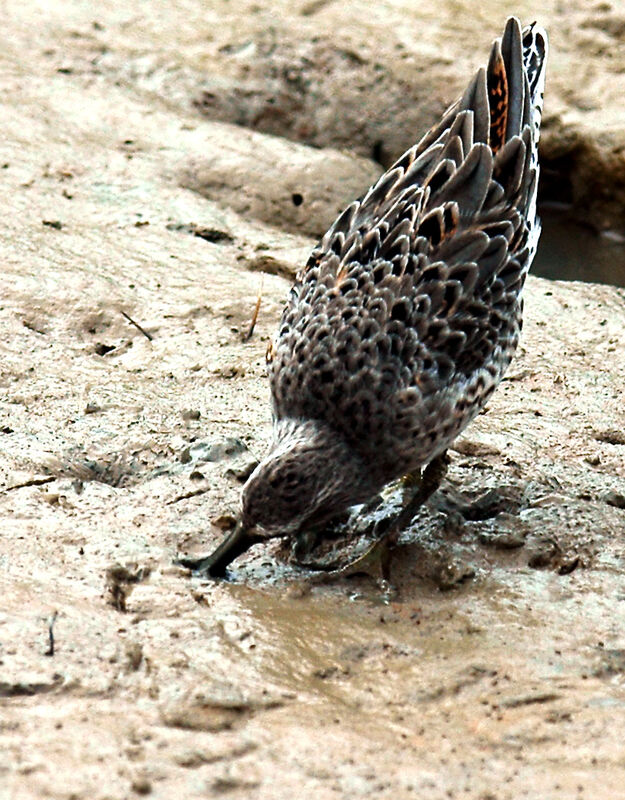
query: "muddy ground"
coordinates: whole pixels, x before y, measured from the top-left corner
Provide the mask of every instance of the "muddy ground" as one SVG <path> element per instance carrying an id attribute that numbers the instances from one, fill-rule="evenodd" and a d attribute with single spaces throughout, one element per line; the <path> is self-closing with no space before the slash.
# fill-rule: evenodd
<path id="1" fill-rule="evenodd" d="M 625 580 L 624 289 L 529 279 L 524 338 L 517 359 L 486 411 L 457 443 L 448 479 L 403 538 L 393 564 L 394 597 L 363 575 L 318 585 L 277 544 L 256 549 L 234 566 L 232 583 L 198 581 L 172 563 L 176 553 L 204 553 L 218 541 L 237 507 L 242 477 L 269 442 L 270 426 L 263 357 L 292 275 L 338 209 L 362 190 L 451 101 L 511 12 L 549 25 L 553 47 L 546 119 L 546 199 L 568 204 L 572 211 L 618 239 L 625 144 L 623 13 L 616 4 L 537 2 L 479 4 L 441 2 L 426 11 L 408 3 L 256 2 L 60 3 L 10 2 L 2 31 L 2 289 L 0 312 L 0 798 L 293 798 L 415 797 L 490 800 L 625 797 Z M 262 307 L 254 335 L 243 343 L 262 279 Z M 590 170 L 600 192 L 583 177 Z"/>

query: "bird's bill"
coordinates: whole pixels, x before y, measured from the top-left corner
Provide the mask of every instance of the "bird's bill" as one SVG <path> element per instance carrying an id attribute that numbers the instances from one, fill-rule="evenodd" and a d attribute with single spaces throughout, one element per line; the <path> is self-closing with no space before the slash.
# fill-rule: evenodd
<path id="1" fill-rule="evenodd" d="M 247 530 L 239 520 L 234 528 L 222 541 L 213 553 L 195 563 L 192 568 L 211 577 L 223 577 L 226 573 L 226 569 L 231 562 L 246 551 L 254 544 L 261 541 L 262 537 L 258 536 L 254 530 Z"/>

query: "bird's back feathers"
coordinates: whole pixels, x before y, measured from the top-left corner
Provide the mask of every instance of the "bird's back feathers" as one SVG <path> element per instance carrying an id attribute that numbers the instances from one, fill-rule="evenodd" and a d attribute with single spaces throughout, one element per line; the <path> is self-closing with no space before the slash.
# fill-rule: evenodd
<path id="1" fill-rule="evenodd" d="M 540 226 L 536 217 L 537 147 L 542 107 L 547 41 L 545 31 L 534 25 L 522 31 L 517 19 L 509 19 L 502 37 L 493 44 L 487 67 L 479 69 L 461 98 L 448 109 L 441 121 L 399 159 L 360 200 L 351 204 L 339 217 L 315 249 L 292 290 L 272 351 L 270 374 L 275 416 L 321 420 L 333 426 L 353 447 L 366 456 L 390 447 L 393 436 L 404 442 L 405 460 L 424 463 L 446 446 L 480 409 L 503 375 L 516 347 L 521 323 L 521 290 L 537 246 Z"/>

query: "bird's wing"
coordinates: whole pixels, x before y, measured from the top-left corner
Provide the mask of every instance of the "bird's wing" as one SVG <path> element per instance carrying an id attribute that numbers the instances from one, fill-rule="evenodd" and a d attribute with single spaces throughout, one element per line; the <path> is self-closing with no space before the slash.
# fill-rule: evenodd
<path id="1" fill-rule="evenodd" d="M 355 376 L 358 367 L 337 349 L 337 343 L 354 329 L 353 346 L 362 349 L 362 341 L 380 345 L 372 357 L 388 366 L 391 356 L 397 357 L 396 386 L 411 380 L 400 376 L 407 367 L 411 376 L 430 374 L 439 386 L 484 367 L 509 326 L 517 331 L 520 319 L 519 296 L 536 248 L 540 227 L 536 216 L 537 144 L 545 66 L 546 34 L 535 26 L 522 32 L 518 20 L 509 19 L 502 37 L 493 44 L 488 65 L 478 71 L 461 98 L 449 108 L 439 123 L 401 157 L 362 198 L 348 206 L 316 247 L 294 286 L 282 320 L 274 352 L 277 358 L 272 371 L 272 385 L 278 411 L 283 398 L 297 405 L 297 384 L 306 381 L 307 403 L 316 391 L 320 410 L 307 408 L 305 413 L 332 413 L 324 384 L 336 384 L 337 358 Z M 305 379 L 288 367 L 299 357 L 306 362 Z M 343 371 L 342 386 L 348 386 Z"/>
<path id="2" fill-rule="evenodd" d="M 319 281 L 344 291 L 363 281 L 363 266 L 370 273 L 374 286 L 388 289 L 396 298 L 398 315 L 421 330 L 418 317 L 430 318 L 430 328 L 424 332 L 424 343 L 448 349 L 463 371 L 475 369 L 492 351 L 501 323 L 516 302 L 536 250 L 540 224 L 536 216 L 537 146 L 545 71 L 546 34 L 534 25 L 522 32 L 518 20 L 510 18 L 501 39 L 494 42 L 487 68 L 478 71 L 460 100 L 453 104 L 439 123 L 389 169 L 362 199 L 351 204 L 339 217 L 312 254 L 300 280 L 304 287 Z"/>

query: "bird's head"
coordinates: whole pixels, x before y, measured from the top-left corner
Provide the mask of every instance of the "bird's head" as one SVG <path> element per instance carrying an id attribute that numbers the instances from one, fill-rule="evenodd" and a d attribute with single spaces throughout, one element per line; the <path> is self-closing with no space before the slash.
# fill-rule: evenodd
<path id="1" fill-rule="evenodd" d="M 256 468 L 243 488 L 241 516 L 234 531 L 227 537 L 210 557 L 211 562 L 207 569 L 209 575 L 222 577 L 228 564 L 255 543 L 279 536 L 295 536 L 302 530 L 318 528 L 348 507 L 368 498 L 377 487 L 372 487 L 366 466 L 341 437 L 325 424 L 317 421 L 283 420 L 277 423 L 275 441 L 269 454 Z"/>

